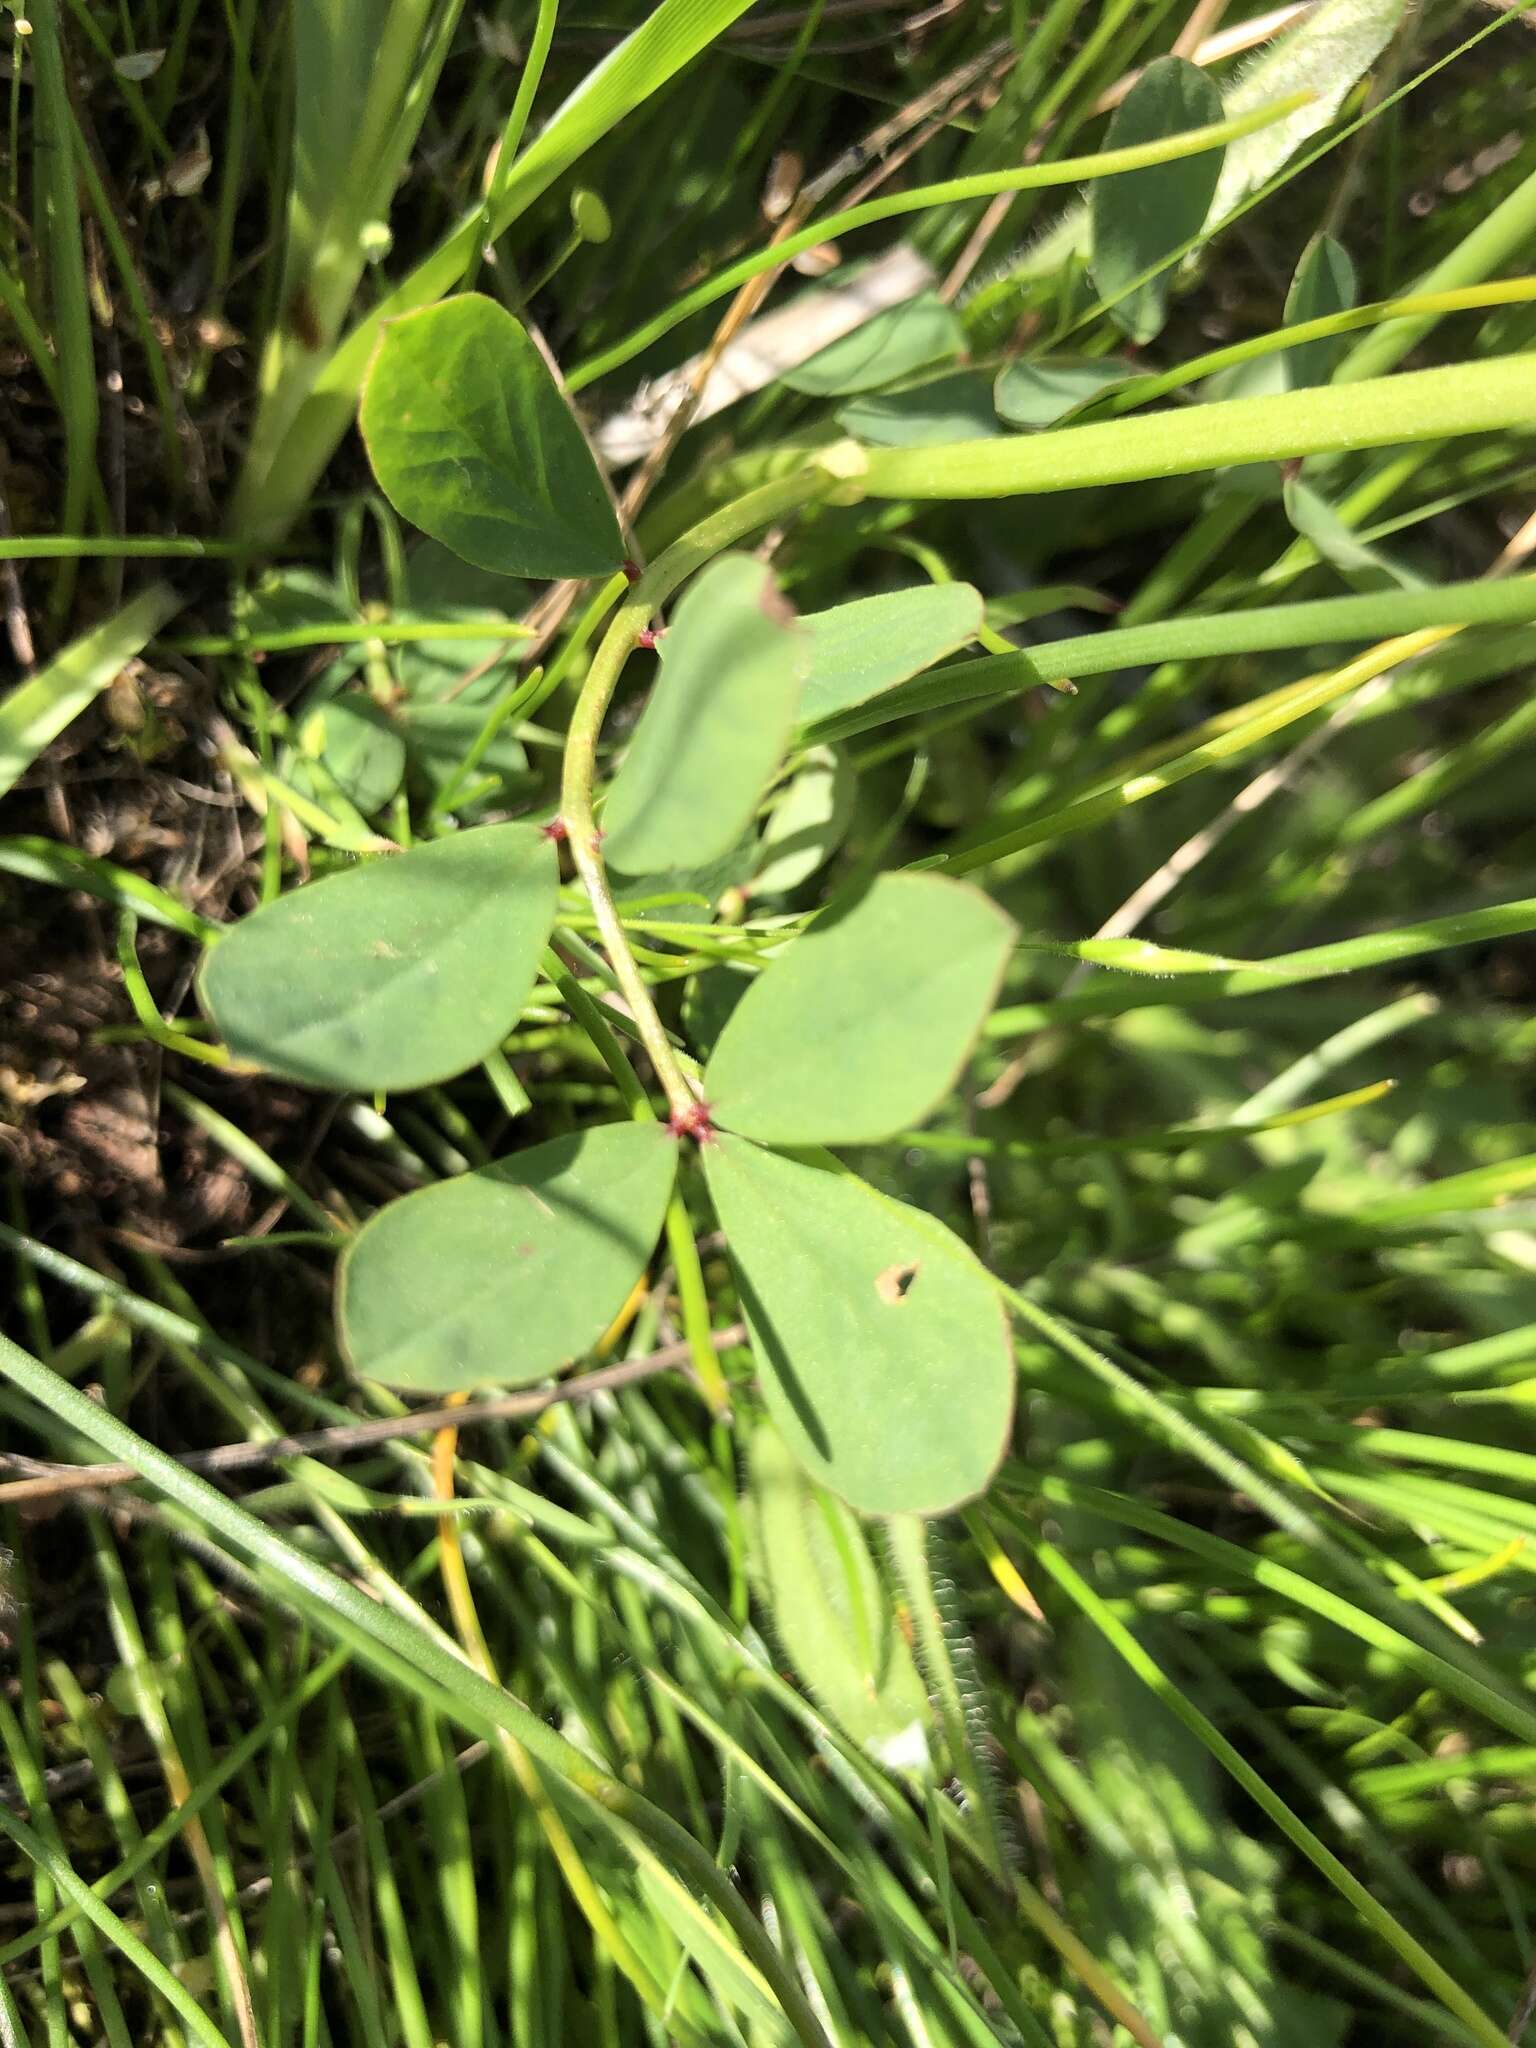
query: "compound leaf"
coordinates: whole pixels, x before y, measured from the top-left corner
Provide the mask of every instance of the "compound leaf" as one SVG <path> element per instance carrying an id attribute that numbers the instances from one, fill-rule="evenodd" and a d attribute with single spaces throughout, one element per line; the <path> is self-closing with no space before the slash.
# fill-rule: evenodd
<path id="1" fill-rule="evenodd" d="M 716 1123 L 769 1144 L 840 1144 L 877 1141 L 921 1121 L 951 1088 L 995 998 L 1017 932 L 1010 919 L 982 892 L 938 875 L 884 874 L 850 905 L 824 914 L 762 971 L 721 1032 L 704 1079 Z"/>
<path id="2" fill-rule="evenodd" d="M 839 338 L 793 369 L 784 372 L 781 381 L 791 389 L 812 396 L 848 395 L 874 389 L 916 372 L 941 359 L 957 357 L 963 349 L 966 335 L 958 315 L 931 292 L 877 314 L 854 331 Z"/>
<path id="3" fill-rule="evenodd" d="M 810 667 L 799 706 L 801 721 L 807 724 L 862 702 L 911 677 L 975 639 L 984 620 L 981 593 L 967 582 L 920 585 L 846 603 L 802 618 L 811 639 Z"/>
<path id="4" fill-rule="evenodd" d="M 233 1054 L 288 1079 L 338 1090 L 383 1091 L 409 1089 L 446 1079 L 485 1057 L 512 1026 L 530 991 L 556 910 L 557 866 L 554 848 L 533 825 L 505 824 L 468 831 L 328 877 L 274 900 L 239 923 L 209 953 L 200 972 L 200 996 Z"/>
<path id="5" fill-rule="evenodd" d="M 791 1160 L 730 1135 L 719 1135 L 703 1149 L 711 1198 L 727 1237 L 769 1409 L 792 1451 L 809 1473 L 863 1513 L 939 1515 L 984 1491 L 1006 1447 L 1013 1407 L 1014 1367 L 1006 1322 L 994 1287 L 967 1248 L 934 1218 L 879 1194 L 856 1177 Z"/>
<path id="6" fill-rule="evenodd" d="M 1053 358 L 1020 359 L 1004 366 L 994 383 L 994 402 L 999 418 L 1012 427 L 1035 430 L 1057 425 L 1108 391 L 1131 380 L 1137 374 L 1128 363 L 1118 358 Z"/>
<path id="7" fill-rule="evenodd" d="M 1285 302 L 1284 315 L 1286 325 L 1296 325 L 1349 311 L 1357 299 L 1356 271 L 1347 251 L 1335 238 L 1321 233 L 1309 243 L 1299 262 Z M 1294 389 L 1326 383 L 1348 342 L 1347 335 L 1309 341 L 1285 352 L 1283 359 L 1287 384 Z"/>
<path id="8" fill-rule="evenodd" d="M 509 576 L 544 578 L 582 577 L 617 570 L 624 555 L 618 523 L 586 440 L 541 355 L 515 316 L 480 294 L 463 294 L 386 324 L 364 391 L 359 421 L 378 482 L 400 514 L 474 565 Z"/>
<path id="9" fill-rule="evenodd" d="M 810 640 L 778 592 L 770 571 L 747 555 L 728 553 L 710 565 L 686 592 L 662 643 L 660 675 L 609 793 L 603 816 L 606 860 L 627 875 L 648 875 L 702 867 L 728 853 L 743 836 L 784 754 L 792 731 L 810 658 Z"/>
<path id="10" fill-rule="evenodd" d="M 397 1388 L 444 1393 L 486 1384 L 524 1385 L 592 1349 L 623 1306 L 651 1255 L 661 1228 L 675 1173 L 677 1141 L 658 1123 L 604 1125 L 539 1144 L 489 1166 L 411 1194 L 379 1210 L 348 1247 L 340 1268 L 336 1317 L 343 1349 L 356 1372 Z"/>

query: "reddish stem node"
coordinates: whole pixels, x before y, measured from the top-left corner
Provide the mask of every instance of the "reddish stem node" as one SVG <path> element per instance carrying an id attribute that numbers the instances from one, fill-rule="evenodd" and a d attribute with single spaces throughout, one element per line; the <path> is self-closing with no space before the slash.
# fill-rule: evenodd
<path id="1" fill-rule="evenodd" d="M 547 841 L 559 844 L 569 837 L 569 829 L 563 817 L 557 815 L 541 828 L 542 835 Z"/>
<path id="2" fill-rule="evenodd" d="M 701 1145 L 714 1139 L 715 1132 L 709 1103 L 701 1100 L 674 1110 L 668 1120 L 668 1127 L 672 1134 L 680 1139 L 691 1137 Z"/>

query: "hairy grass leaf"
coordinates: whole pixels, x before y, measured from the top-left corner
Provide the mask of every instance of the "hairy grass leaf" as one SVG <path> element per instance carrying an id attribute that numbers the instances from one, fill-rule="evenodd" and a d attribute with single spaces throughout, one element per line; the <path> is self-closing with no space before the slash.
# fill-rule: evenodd
<path id="1" fill-rule="evenodd" d="M 753 1562 L 778 1641 L 802 1683 L 846 1733 L 891 1768 L 918 1769 L 928 1761 L 929 1700 L 861 1527 L 846 1507 L 802 1472 L 775 1427 L 765 1422 L 752 1431 L 747 1460 Z"/>

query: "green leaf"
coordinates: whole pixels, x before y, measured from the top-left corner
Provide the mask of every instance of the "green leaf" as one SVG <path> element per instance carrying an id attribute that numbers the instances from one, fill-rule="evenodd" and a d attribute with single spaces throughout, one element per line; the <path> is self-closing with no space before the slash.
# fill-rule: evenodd
<path id="1" fill-rule="evenodd" d="M 749 831 L 722 855 L 699 866 L 676 868 L 633 877 L 611 875 L 615 900 L 624 913 L 638 922 L 693 923 L 708 924 L 713 920 L 717 903 L 729 891 L 746 889 L 758 864 L 758 844 L 755 832 Z M 655 898 L 681 898 L 686 900 L 655 902 Z"/>
<path id="2" fill-rule="evenodd" d="M 999 417 L 1010 426 L 1022 429 L 1038 429 L 1055 426 L 1105 392 L 1133 379 L 1137 372 L 1120 358 L 1044 358 L 1010 362 L 999 372 L 994 385 L 994 404 Z"/>
<path id="3" fill-rule="evenodd" d="M 364 815 L 371 815 L 389 802 L 401 785 L 405 770 L 406 743 L 391 717 L 367 695 L 354 690 L 320 705 L 305 718 L 301 737 L 348 800 Z"/>
<path id="4" fill-rule="evenodd" d="M 800 719 L 807 724 L 859 703 L 911 677 L 975 639 L 983 621 L 983 604 L 979 591 L 965 582 L 921 585 L 855 601 L 804 617 L 802 623 L 811 636 L 810 668 L 800 702 Z"/>
<path id="5" fill-rule="evenodd" d="M 66 646 L 47 666 L 0 698 L 0 796 L 8 792 L 50 743 L 79 715 L 179 608 L 182 601 L 168 584 L 157 582 L 112 617 Z"/>
<path id="6" fill-rule="evenodd" d="M 829 746 L 812 749 L 771 810 L 761 840 L 760 859 L 749 888 L 753 896 L 784 895 L 800 887 L 832 856 L 848 829 L 854 806 L 854 779 L 843 756 Z"/>
<path id="7" fill-rule="evenodd" d="M 813 397 L 852 394 L 874 389 L 916 372 L 941 359 L 957 357 L 965 346 L 964 328 L 957 314 L 934 294 L 928 292 L 904 304 L 888 308 L 784 374 L 780 381 L 793 390 Z"/>
<path id="8" fill-rule="evenodd" d="M 1355 1220 L 1369 1227 L 1409 1223 L 1433 1216 L 1462 1214 L 1501 1208 L 1513 1198 L 1536 1190 L 1536 1154 L 1526 1154 L 1444 1177 L 1409 1192 L 1370 1201 L 1352 1211 Z"/>
<path id="9" fill-rule="evenodd" d="M 813 1476 L 863 1513 L 938 1515 L 984 1491 L 1006 1447 L 1013 1409 L 1014 1367 L 1006 1320 L 991 1282 L 967 1249 L 936 1219 L 880 1195 L 856 1177 L 793 1161 L 726 1134 L 703 1147 L 709 1191 L 727 1237 L 770 1411 L 793 1453 Z"/>
<path id="10" fill-rule="evenodd" d="M 386 325 L 364 389 L 360 422 L 374 471 L 385 493 L 402 515 L 476 566 L 506 575 L 545 578 L 581 577 L 613 571 L 624 557 L 619 527 L 592 455 L 546 364 L 518 321 L 489 298 L 467 293 Z"/>
<path id="11" fill-rule="evenodd" d="M 356 625 L 357 616 L 331 578 L 300 566 L 267 571 L 236 597 L 232 609 L 236 625 L 253 639 L 266 639 L 314 627 L 318 632 L 331 627 Z"/>
<path id="12" fill-rule="evenodd" d="M 1209 211 L 1221 170 L 1222 152 L 1207 152 L 1094 182 L 1089 201 L 1093 280 L 1102 297 L 1117 301 L 1108 309 L 1116 324 L 1140 345 L 1152 339 L 1162 328 L 1173 277 L 1168 269 L 1129 290 L 1144 271 L 1168 258 L 1199 233 Z M 1149 64 L 1113 117 L 1105 143 L 1110 149 L 1150 142 L 1221 121 L 1223 104 L 1215 86 L 1202 70 L 1182 58 L 1162 57 Z"/>
<path id="13" fill-rule="evenodd" d="M 947 374 L 898 392 L 856 399 L 836 412 L 837 425 L 849 436 L 878 446 L 913 447 L 995 436 L 1001 433 L 987 379 L 978 372 L 967 370 Z"/>
<path id="14" fill-rule="evenodd" d="M 344 1254 L 338 1279 L 337 1318 L 341 1345 L 355 1372 L 397 1388 L 444 1393 L 486 1384 L 525 1385 L 591 1350 L 616 1316 L 645 1268 L 661 1229 L 675 1174 L 677 1143 L 660 1123 L 625 1123 L 565 1135 L 391 1203 L 367 1222 Z"/>
<path id="15" fill-rule="evenodd" d="M 750 1555 L 779 1646 L 804 1685 L 845 1732 L 889 1767 L 909 1769 L 927 1764 L 930 1711 L 927 1695 L 860 1526 L 846 1506 L 803 1474 L 774 1426 L 764 1422 L 752 1431 L 748 1454 Z"/>
<path id="16" fill-rule="evenodd" d="M 472 566 L 430 539 L 413 551 L 406 571 L 411 614 L 427 621 L 468 625 L 485 620 L 485 638 L 432 638 L 405 643 L 391 652 L 402 695 L 395 712 L 406 741 L 413 784 L 433 799 L 458 778 L 463 763 L 498 701 L 505 703 L 517 688 L 520 638 L 496 631 L 499 622 L 512 622 L 534 595 L 534 585 Z M 499 726 L 468 781 L 471 790 L 493 783 L 487 794 L 452 805 L 458 816 L 472 817 L 487 804 L 504 805 L 528 794 L 536 784 L 514 720 Z"/>
<path id="17" fill-rule="evenodd" d="M 1388 551 L 1365 542 L 1321 494 L 1298 477 L 1287 477 L 1283 483 L 1282 498 L 1288 519 L 1298 534 L 1310 541 L 1322 559 L 1336 568 L 1345 579 L 1366 588 L 1378 587 L 1384 577 L 1404 589 L 1423 589 L 1425 580 L 1396 560 Z"/>
<path id="18" fill-rule="evenodd" d="M 414 778 L 434 800 L 456 777 L 494 707 L 491 699 L 476 693 L 446 702 L 408 702 L 400 709 Z M 493 777 L 497 787 L 468 808 L 471 813 L 485 802 L 504 803 L 515 797 L 529 795 L 538 785 L 523 744 L 517 737 L 517 718 L 499 726 L 470 777 L 471 785 Z M 517 685 L 517 676 L 500 671 L 497 678 L 508 698 Z M 456 801 L 454 810 L 464 815 L 466 806 Z"/>
<path id="19" fill-rule="evenodd" d="M 1330 235 L 1320 234 L 1309 243 L 1298 265 L 1283 308 L 1285 325 L 1292 326 L 1350 311 L 1357 301 L 1356 271 L 1346 249 Z M 1326 383 L 1348 342 L 1348 336 L 1318 338 L 1285 351 L 1283 358 L 1286 380 L 1292 389 Z"/>
<path id="20" fill-rule="evenodd" d="M 991 1008 L 1017 934 L 1011 920 L 984 894 L 937 875 L 883 874 L 852 904 L 825 913 L 760 974 L 722 1032 L 705 1074 L 705 1088 L 716 1123 L 769 1144 L 842 1144 L 878 1141 L 923 1120 L 950 1090 Z"/>
<path id="21" fill-rule="evenodd" d="M 609 864 L 631 876 L 702 866 L 726 854 L 744 834 L 789 742 L 810 660 L 810 641 L 777 590 L 770 570 L 744 554 L 729 554 L 712 563 L 687 590 L 662 643 L 660 675 L 611 789 L 602 818 Z"/>
<path id="22" fill-rule="evenodd" d="M 483 1059 L 513 1025 L 527 997 L 554 918 L 558 868 L 553 845 L 532 825 L 506 824 L 460 833 L 395 856 L 381 857 L 283 896 L 240 922 L 209 952 L 200 974 L 200 994 L 209 1014 L 235 1056 L 290 1079 L 327 1088 L 374 1091 L 409 1089 L 446 1079 Z"/>

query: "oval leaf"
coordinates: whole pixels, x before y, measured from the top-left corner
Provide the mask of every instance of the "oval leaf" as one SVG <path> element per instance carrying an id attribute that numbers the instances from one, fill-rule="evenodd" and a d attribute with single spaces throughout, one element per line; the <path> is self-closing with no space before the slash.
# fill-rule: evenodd
<path id="1" fill-rule="evenodd" d="M 1357 290 L 1355 270 L 1348 253 L 1335 238 L 1321 233 L 1309 243 L 1298 265 L 1285 302 L 1284 315 L 1286 325 L 1297 325 L 1349 311 L 1356 304 Z M 1288 385 L 1294 389 L 1326 383 L 1350 338 L 1342 335 L 1310 341 L 1285 352 L 1283 359 Z"/>
<path id="2" fill-rule="evenodd" d="M 1107 357 L 1094 359 L 1048 358 L 1011 362 L 1000 371 L 994 385 L 994 402 L 999 417 L 1013 427 L 1035 430 L 1057 425 L 1104 393 L 1133 379 L 1137 372 L 1120 358 Z"/>
<path id="3" fill-rule="evenodd" d="M 341 1345 L 354 1371 L 396 1388 L 435 1392 L 532 1382 L 595 1347 L 642 1275 L 661 1229 L 675 1174 L 677 1144 L 662 1124 L 632 1123 L 598 1127 L 529 1148 L 491 1166 L 413 1193 L 379 1211 L 343 1254 L 338 1281 L 337 1318 Z"/>
<path id="4" fill-rule="evenodd" d="M 305 718 L 302 735 L 306 748 L 313 748 L 328 775 L 346 797 L 364 816 L 373 814 L 390 801 L 400 787 L 405 772 L 406 750 L 404 739 L 391 717 L 370 696 L 353 690 L 316 706 Z"/>
<path id="5" fill-rule="evenodd" d="M 1009 918 L 981 891 L 938 875 L 884 874 L 848 908 L 825 913 L 760 974 L 725 1025 L 705 1073 L 705 1089 L 717 1124 L 771 1144 L 836 1144 L 879 1141 L 924 1119 L 951 1088 L 996 996 L 1017 931 Z"/>
<path id="6" fill-rule="evenodd" d="M 446 1079 L 485 1057 L 511 1028 L 528 996 L 556 911 L 557 866 L 554 848 L 534 826 L 511 823 L 464 832 L 395 856 L 377 858 L 281 897 L 236 925 L 206 956 L 199 991 L 210 1016 L 234 1055 L 294 1081 L 341 1090 L 386 1091 L 413 1088 Z"/>
<path id="7" fill-rule="evenodd" d="M 485 296 L 467 293 L 387 323 L 365 385 L 359 419 L 373 469 L 384 492 L 401 515 L 475 565 L 510 576 L 561 578 L 607 573 L 621 566 L 623 547 L 617 521 L 585 438 L 536 347 L 516 318 Z"/>
<path id="8" fill-rule="evenodd" d="M 751 1435 L 748 1455 L 750 1556 L 780 1647 L 804 1685 L 845 1732 L 890 1768 L 920 1768 L 928 1761 L 929 1701 L 859 1523 L 841 1501 L 808 1479 L 771 1423 L 760 1424 Z"/>
<path id="9" fill-rule="evenodd" d="M 975 639 L 984 620 L 981 593 L 968 583 L 927 584 L 861 599 L 804 617 L 802 623 L 811 638 L 810 668 L 801 698 L 800 717 L 805 724 L 858 704 L 914 675 Z"/>
<path id="10" fill-rule="evenodd" d="M 975 371 L 961 370 L 894 392 L 860 398 L 839 409 L 835 419 L 844 432 L 858 440 L 879 446 L 922 446 L 998 436 L 1001 432 L 987 378 Z"/>
<path id="11" fill-rule="evenodd" d="M 704 866 L 729 852 L 743 836 L 788 744 L 810 660 L 810 641 L 777 591 L 770 571 L 746 555 L 721 556 L 690 585 L 663 640 L 660 675 L 610 791 L 602 819 L 608 864 L 631 876 Z"/>
<path id="12" fill-rule="evenodd" d="M 800 887 L 829 859 L 843 839 L 852 818 L 856 794 L 853 777 L 842 754 L 829 746 L 810 749 L 802 766 L 776 800 L 765 825 L 749 892 L 753 896 L 783 895 Z"/>
<path id="13" fill-rule="evenodd" d="M 880 1195 L 857 1178 L 787 1159 L 727 1134 L 704 1146 L 710 1193 L 729 1245 L 770 1411 L 796 1458 L 818 1480 L 863 1513 L 939 1515 L 984 1491 L 1006 1447 L 1013 1409 L 1014 1363 L 1002 1307 L 987 1275 L 960 1241 L 934 1218 Z"/>
<path id="14" fill-rule="evenodd" d="M 965 345 L 964 328 L 957 314 L 932 292 L 874 315 L 857 329 L 825 347 L 799 365 L 783 373 L 781 381 L 791 389 L 805 395 L 828 396 L 851 394 L 873 389 L 924 368 L 941 359 L 959 356 Z"/>
<path id="15" fill-rule="evenodd" d="M 1172 281 L 1169 269 L 1126 292 L 1143 271 L 1171 256 L 1201 231 L 1221 173 L 1222 151 L 1209 150 L 1193 156 L 1095 181 L 1090 197 L 1091 265 L 1095 285 L 1104 298 L 1117 300 L 1109 309 L 1114 322 L 1138 344 L 1151 340 L 1161 329 Z M 1162 57 L 1149 64 L 1114 116 L 1105 141 L 1108 149 L 1155 142 L 1222 120 L 1222 100 L 1213 82 L 1197 67 L 1182 58 Z"/>

